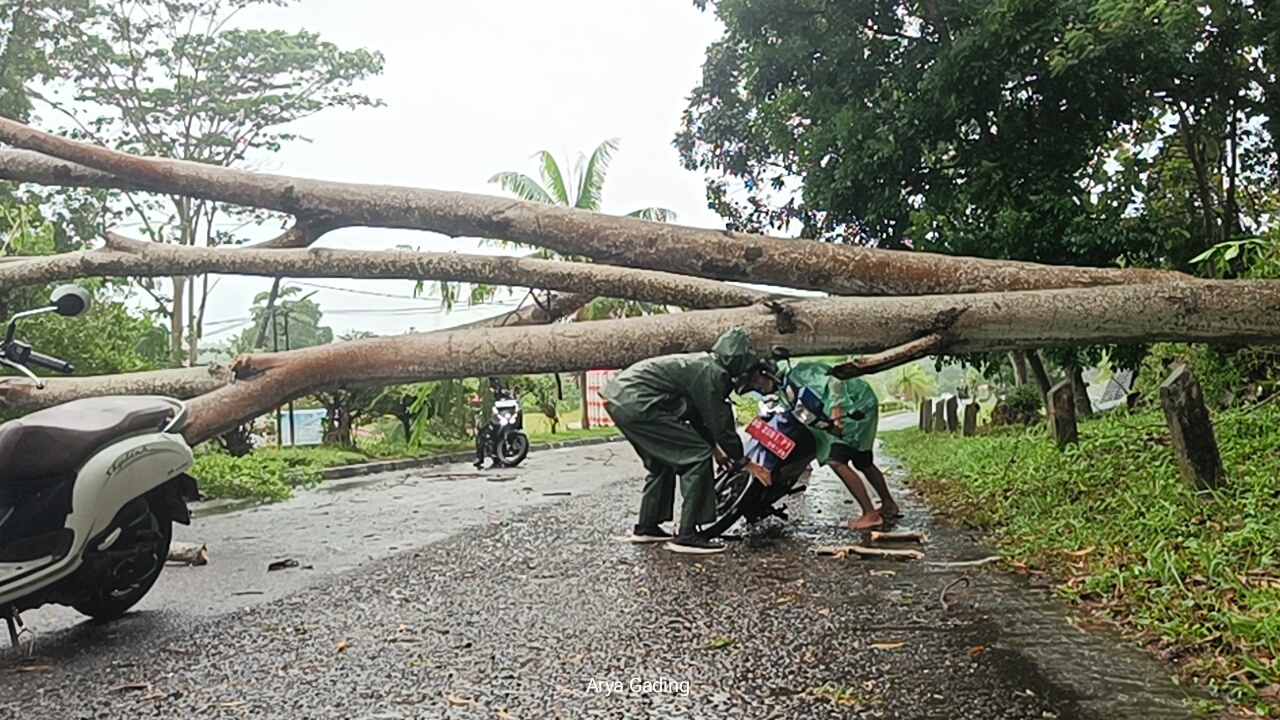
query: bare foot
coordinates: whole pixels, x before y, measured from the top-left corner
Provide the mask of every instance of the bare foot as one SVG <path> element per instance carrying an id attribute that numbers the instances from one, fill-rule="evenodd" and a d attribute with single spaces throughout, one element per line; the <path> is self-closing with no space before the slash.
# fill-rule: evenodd
<path id="1" fill-rule="evenodd" d="M 857 531 L 871 530 L 881 526 L 884 522 L 879 511 L 871 511 L 849 522 L 848 526 L 850 530 Z"/>

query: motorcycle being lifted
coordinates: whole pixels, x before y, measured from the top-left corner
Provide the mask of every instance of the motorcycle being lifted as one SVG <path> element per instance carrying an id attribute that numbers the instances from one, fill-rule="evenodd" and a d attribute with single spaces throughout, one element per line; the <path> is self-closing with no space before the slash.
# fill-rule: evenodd
<path id="1" fill-rule="evenodd" d="M 765 398 L 760 404 L 758 414 L 745 429 L 750 438 L 745 449 L 745 458 L 766 468 L 771 474 L 771 483 L 767 488 L 738 466 L 730 466 L 719 471 L 715 478 L 716 504 L 716 522 L 701 529 L 709 537 L 717 537 L 730 529 L 742 518 L 750 524 L 773 515 L 787 520 L 786 509 L 774 506 L 785 497 L 805 491 L 808 487 L 795 485 L 817 456 L 817 445 L 812 432 L 836 432 L 834 423 L 827 415 L 821 398 L 812 390 L 790 378 L 790 353 L 786 348 L 775 347 L 772 354 L 778 371 L 771 373 L 777 386 L 777 396 Z"/>
<path id="2" fill-rule="evenodd" d="M 495 389 L 495 398 L 489 423 L 485 428 L 481 429 L 477 440 L 480 446 L 477 455 L 477 467 L 482 466 L 482 458 L 492 458 L 496 467 L 514 467 L 520 464 L 527 456 L 530 449 L 528 437 L 523 433 L 523 413 L 519 402 L 510 390 Z"/>
<path id="3" fill-rule="evenodd" d="M 47 604 L 67 605 L 97 620 L 117 619 L 140 601 L 154 584 L 168 557 L 173 522 L 191 523 L 187 502 L 199 498 L 195 481 L 186 473 L 193 461 L 192 451 L 180 434 L 185 418 L 185 405 L 179 400 L 156 396 L 116 396 L 81 399 L 38 411 L 0 425 L 0 615 L 5 618 L 12 644 L 19 644 L 20 613 Z M 0 349 L 0 363 L 29 376 L 39 389 L 45 386 L 26 366 L 33 365 L 64 373 L 73 372 L 71 363 L 33 351 L 30 345 L 14 339 L 18 319 L 52 311 L 71 318 L 87 311 L 91 299 L 83 289 L 70 285 L 55 289 L 50 306 L 16 314 L 9 322 Z"/>

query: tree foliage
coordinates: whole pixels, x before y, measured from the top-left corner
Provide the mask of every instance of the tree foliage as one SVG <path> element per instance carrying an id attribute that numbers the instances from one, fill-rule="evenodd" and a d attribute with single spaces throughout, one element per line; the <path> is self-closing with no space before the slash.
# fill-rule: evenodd
<path id="1" fill-rule="evenodd" d="M 332 327 L 320 325 L 324 313 L 312 298 L 314 292 L 295 298 L 302 290 L 297 286 L 283 286 L 280 291 L 269 316 L 267 306 L 270 293 L 264 292 L 255 296 L 253 306 L 249 309 L 254 324 L 242 332 L 237 342 L 238 352 L 249 352 L 253 350 L 259 326 L 265 321 L 267 329 L 267 348 L 272 350 L 298 349 L 327 344 L 335 340 Z"/>
<path id="2" fill-rule="evenodd" d="M 799 223 L 808 238 L 1060 263 L 1186 265 L 1193 256 L 1257 223 L 1274 205 L 1274 159 L 1267 107 L 1280 101 L 1269 65 L 1275 11 L 1263 5 L 1148 3 L 1131 0 L 1041 0 L 957 2 L 726 0 L 713 4 L 728 31 L 708 51 L 703 80 L 692 96 L 677 143 L 686 166 L 714 173 L 709 189 L 711 203 L 736 226 L 777 229 Z"/>
<path id="3" fill-rule="evenodd" d="M 1271 127 L 1280 103 L 1275 67 L 1280 15 L 1267 3 L 1152 3 L 1130 0 L 850 1 L 722 0 L 695 4 L 713 9 L 726 26 L 725 36 L 709 48 L 702 81 L 693 93 L 676 144 L 687 168 L 709 172 L 708 199 L 733 228 L 793 230 L 810 239 L 1063 264 L 1164 266 L 1189 271 L 1210 247 L 1247 241 L 1251 234 L 1269 232 L 1266 220 L 1277 210 L 1277 155 Z M 1049 356 L 1057 365 L 1068 366 L 1100 360 L 1105 348 L 1085 348 Z M 1118 367 L 1136 367 L 1143 348 L 1110 348 Z"/>
<path id="4" fill-rule="evenodd" d="M 50 110 L 65 119 L 67 134 L 129 152 L 226 166 L 241 165 L 288 142 L 307 139 L 289 129 L 290 124 L 330 108 L 379 106 L 381 102 L 354 89 L 359 82 L 382 71 L 382 55 L 364 49 L 344 50 L 307 30 L 289 31 L 238 27 L 233 22 L 243 10 L 262 4 L 285 6 L 292 0 L 136 0 L 127 4 L 102 0 L 47 0 L 17 4 L 10 24 L 29 37 L 41 31 L 55 34 L 40 40 L 41 57 L 20 53 L 27 91 L 39 110 Z M 99 212 L 118 213 L 151 240 L 200 246 L 243 242 L 238 232 L 244 225 L 282 219 L 278 216 L 207 201 L 133 193 L 114 193 Z M 209 287 L 207 278 L 175 278 L 167 291 L 150 279 L 140 282 L 170 319 L 173 362 L 195 363 Z M 29 46 L 14 40 L 4 50 Z M 16 81 L 0 79 L 6 87 Z"/>

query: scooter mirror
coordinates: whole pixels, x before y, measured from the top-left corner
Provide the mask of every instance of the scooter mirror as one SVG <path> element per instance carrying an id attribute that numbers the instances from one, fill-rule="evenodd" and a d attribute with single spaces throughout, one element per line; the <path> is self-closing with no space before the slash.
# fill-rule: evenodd
<path id="1" fill-rule="evenodd" d="M 75 317 L 85 314 L 91 305 L 91 296 L 87 291 L 77 285 L 69 284 L 56 288 L 51 295 L 51 304 L 56 310 L 58 314 L 67 317 Z"/>

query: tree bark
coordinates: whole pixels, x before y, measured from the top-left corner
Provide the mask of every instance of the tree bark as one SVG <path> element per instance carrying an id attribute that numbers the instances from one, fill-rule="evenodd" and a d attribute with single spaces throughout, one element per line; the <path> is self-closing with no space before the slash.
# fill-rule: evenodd
<path id="1" fill-rule="evenodd" d="M 1280 341 L 1280 281 L 1236 281 L 937 297 L 808 299 L 780 304 L 536 327 L 440 332 L 368 339 L 280 353 L 240 356 L 231 367 L 240 381 L 192 401 L 188 439 L 202 440 L 292 399 L 324 388 L 390 385 L 431 379 L 586 370 L 601 367 L 622 367 L 655 355 L 708 350 L 722 331 L 734 326 L 746 329 L 758 349 L 783 344 L 797 354 L 873 351 L 904 344 L 933 329 L 942 315 L 960 315 L 947 334 L 948 349 L 957 352 L 1001 351 L 1018 348 L 1089 344 L 1125 344 L 1171 340 L 1274 344 Z"/>
<path id="2" fill-rule="evenodd" d="M 0 119 L 0 140 L 46 155 L 0 151 L 0 179 L 77 186 L 135 187 L 324 219 L 325 227 L 360 226 L 426 230 L 452 236 L 495 237 L 550 249 L 564 255 L 589 257 L 598 262 L 716 278 L 855 295 L 895 295 L 988 292 L 1188 280 L 1187 275 L 1151 270 L 1062 267 L 792 240 L 687 227 L 490 196 L 412 188 L 332 182 L 257 173 L 190 162 L 135 156 L 45 133 L 13 121 Z"/>
<path id="3" fill-rule="evenodd" d="M 45 377 L 45 389 L 37 389 L 34 383 L 24 377 L 8 376 L 0 378 L 0 407 L 28 410 L 45 408 L 82 398 L 111 395 L 160 395 L 182 399 L 187 399 L 211 392 L 228 384 L 232 379 L 232 373 L 225 365 L 208 366 L 99 376 L 75 377 Z"/>
<path id="4" fill-rule="evenodd" d="M 100 249 L 40 257 L 0 264 L 0 290 L 80 277 L 150 277 L 218 273 L 272 277 L 443 280 L 522 286 L 622 298 L 659 304 L 701 308 L 744 306 L 766 297 L 761 291 L 703 278 L 603 265 L 513 257 L 403 251 L 362 251 L 323 249 L 261 249 L 179 246 L 137 241 L 107 232 L 107 245 Z"/>
<path id="5" fill-rule="evenodd" d="M 1042 396 L 1047 396 L 1051 388 L 1051 382 L 1044 365 L 1043 360 L 1038 351 L 1033 349 L 1025 353 L 1028 364 L 1033 372 Z"/>

